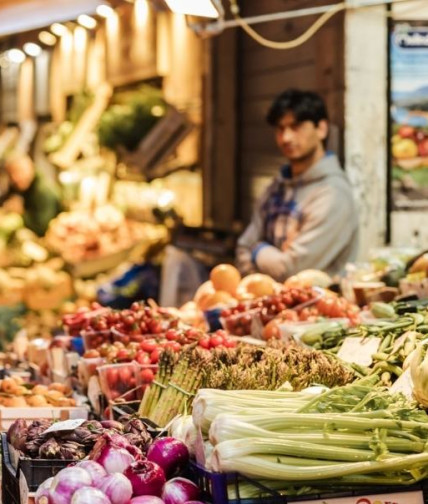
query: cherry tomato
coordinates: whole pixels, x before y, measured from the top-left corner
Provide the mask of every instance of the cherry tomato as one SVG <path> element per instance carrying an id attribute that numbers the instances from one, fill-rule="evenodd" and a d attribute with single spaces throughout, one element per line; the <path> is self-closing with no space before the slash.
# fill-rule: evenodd
<path id="1" fill-rule="evenodd" d="M 224 339 L 222 336 L 218 335 L 214 335 L 210 337 L 209 343 L 211 348 L 214 348 L 223 345 L 224 341 Z"/>
<path id="2" fill-rule="evenodd" d="M 166 331 L 165 336 L 167 340 L 172 341 L 177 341 L 179 337 L 179 335 L 177 331 L 173 329 L 170 329 Z"/>
<path id="3" fill-rule="evenodd" d="M 120 349 L 117 354 L 116 359 L 119 361 L 125 361 L 130 360 L 130 352 L 126 349 Z"/>
<path id="4" fill-rule="evenodd" d="M 141 381 L 144 383 L 150 383 L 153 381 L 154 377 L 154 373 L 152 369 L 143 369 L 140 374 Z"/>
<path id="5" fill-rule="evenodd" d="M 132 384 L 133 373 L 131 367 L 129 366 L 124 366 L 123 368 L 119 369 L 119 381 L 125 384 Z"/>
<path id="6" fill-rule="evenodd" d="M 148 365 L 151 364 L 151 360 L 150 356 L 146 353 L 144 352 L 140 352 L 142 353 L 137 354 L 136 361 L 140 364 L 144 365 Z"/>
<path id="7" fill-rule="evenodd" d="M 151 352 L 150 357 L 151 363 L 154 364 L 158 363 L 159 361 L 160 353 L 161 353 L 159 349 L 155 349 L 155 350 Z"/>
<path id="8" fill-rule="evenodd" d="M 210 337 L 208 336 L 203 336 L 203 337 L 199 339 L 199 346 L 203 348 L 208 349 L 210 348 Z"/>
<path id="9" fill-rule="evenodd" d="M 181 349 L 182 348 L 180 344 L 176 341 L 171 341 L 165 344 L 165 349 L 170 349 L 175 352 L 179 352 Z"/>
<path id="10" fill-rule="evenodd" d="M 156 349 L 157 347 L 157 343 L 155 339 L 151 338 L 150 339 L 146 339 L 141 342 L 140 344 L 140 348 L 146 352 L 150 353 Z"/>

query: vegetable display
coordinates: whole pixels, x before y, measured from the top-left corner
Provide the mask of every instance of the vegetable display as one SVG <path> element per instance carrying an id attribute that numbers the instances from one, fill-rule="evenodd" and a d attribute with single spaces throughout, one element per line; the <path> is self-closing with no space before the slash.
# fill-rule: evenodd
<path id="1" fill-rule="evenodd" d="M 277 397 L 278 392 L 263 392 L 268 398 L 271 393 L 276 400 L 275 406 L 258 397 L 253 398 L 247 393 L 246 405 L 236 403 L 236 408 L 229 413 L 218 412 L 210 423 L 210 396 L 203 412 L 195 405 L 203 398 L 205 391 L 195 399 L 194 418 L 197 425 L 210 424 L 209 438 L 215 446 L 211 461 L 213 469 L 226 472 L 237 471 L 254 478 L 277 480 L 276 489 L 281 481 L 284 490 L 292 484 L 306 485 L 310 486 L 314 484 L 333 485 L 337 488 L 361 484 L 376 485 L 411 484 L 428 476 L 428 453 L 425 448 L 428 437 L 428 417 L 425 412 L 416 409 L 416 403 L 407 400 L 400 394 L 391 395 L 385 388 L 378 386 L 379 377 L 373 376 L 362 380 L 314 395 L 299 393 L 296 398 L 292 392 L 282 398 Z M 219 398 L 228 393 L 223 391 L 208 391 L 215 398 L 217 393 Z M 224 403 L 217 399 L 218 406 L 225 408 Z"/>
<path id="2" fill-rule="evenodd" d="M 147 459 L 142 451 L 130 444 L 124 436 L 109 430 L 100 437 L 89 456 L 90 460 L 81 461 L 75 465 L 64 469 L 41 485 L 35 496 L 35 504 L 145 504 L 184 504 L 199 497 L 199 488 L 192 482 L 179 476 L 167 482 L 163 468 L 154 462 Z M 182 443 L 172 438 L 165 438 L 155 451 L 164 466 L 172 473 L 179 469 L 187 458 L 187 449 Z"/>

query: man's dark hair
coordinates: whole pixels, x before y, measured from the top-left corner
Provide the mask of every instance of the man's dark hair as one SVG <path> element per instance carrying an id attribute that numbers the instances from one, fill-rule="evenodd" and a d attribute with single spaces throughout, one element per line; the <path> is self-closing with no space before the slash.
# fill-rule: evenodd
<path id="1" fill-rule="evenodd" d="M 328 115 L 326 106 L 324 101 L 319 94 L 309 91 L 305 91 L 294 89 L 288 89 L 278 96 L 273 102 L 269 110 L 266 118 L 268 123 L 275 127 L 286 113 L 292 112 L 298 122 L 311 121 L 317 126 L 321 120 L 328 120 Z"/>

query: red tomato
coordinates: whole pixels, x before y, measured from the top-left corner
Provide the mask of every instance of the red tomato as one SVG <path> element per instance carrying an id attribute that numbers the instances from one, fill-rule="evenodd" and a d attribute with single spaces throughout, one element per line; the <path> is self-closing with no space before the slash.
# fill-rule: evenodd
<path id="1" fill-rule="evenodd" d="M 151 338 L 149 339 L 143 340 L 140 345 L 140 348 L 146 352 L 150 353 L 157 348 L 157 343 L 155 339 Z"/>
<path id="2" fill-rule="evenodd" d="M 225 338 L 224 337 L 224 341 L 223 345 L 227 348 L 235 348 L 237 346 L 237 342 L 231 339 Z"/>
<path id="3" fill-rule="evenodd" d="M 107 370 L 107 381 L 108 387 L 113 390 L 116 386 L 118 381 L 119 376 L 119 372 L 117 368 L 111 368 Z"/>
<path id="4" fill-rule="evenodd" d="M 224 339 L 222 336 L 218 335 L 214 335 L 210 337 L 209 343 L 211 348 L 214 348 L 224 344 Z"/>
<path id="5" fill-rule="evenodd" d="M 175 352 L 179 352 L 181 349 L 182 348 L 180 344 L 176 341 L 171 341 L 165 344 L 165 349 L 170 349 Z"/>
<path id="6" fill-rule="evenodd" d="M 177 341 L 177 340 L 179 337 L 179 335 L 176 330 L 172 329 L 169 329 L 165 334 L 166 339 L 170 341 Z"/>
<path id="7" fill-rule="evenodd" d="M 125 366 L 119 370 L 119 380 L 123 383 L 127 384 L 132 382 L 133 375 L 132 370 L 130 366 Z"/>
<path id="8" fill-rule="evenodd" d="M 143 369 L 140 374 L 141 379 L 143 383 L 150 383 L 153 381 L 154 377 L 154 373 L 152 369 Z"/>
<path id="9" fill-rule="evenodd" d="M 208 336 L 203 336 L 199 341 L 199 346 L 203 348 L 208 349 L 210 348 L 210 337 Z"/>
<path id="10" fill-rule="evenodd" d="M 149 331 L 153 334 L 160 334 L 162 331 L 162 326 L 160 322 L 160 321 L 153 319 L 149 321 L 148 326 Z"/>
<path id="11" fill-rule="evenodd" d="M 126 349 L 120 349 L 117 354 L 116 356 L 117 360 L 121 361 L 125 361 L 130 359 L 130 352 Z"/>
<path id="12" fill-rule="evenodd" d="M 147 353 L 143 352 L 142 352 L 137 355 L 136 359 L 139 364 L 146 365 L 151 364 L 151 359 L 150 357 Z"/>
<path id="13" fill-rule="evenodd" d="M 160 353 L 161 353 L 159 349 L 155 349 L 155 350 L 151 352 L 150 357 L 151 363 L 154 364 L 158 363 L 159 361 Z"/>

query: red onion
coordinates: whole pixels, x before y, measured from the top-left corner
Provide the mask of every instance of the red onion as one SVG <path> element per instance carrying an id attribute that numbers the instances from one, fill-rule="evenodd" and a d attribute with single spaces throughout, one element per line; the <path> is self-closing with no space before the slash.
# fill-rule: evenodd
<path id="1" fill-rule="evenodd" d="M 74 466 L 84 469 L 91 477 L 93 486 L 103 478 L 103 477 L 107 476 L 107 473 L 103 466 L 97 462 L 93 460 L 85 460 L 78 463 Z"/>
<path id="2" fill-rule="evenodd" d="M 146 460 L 138 460 L 138 461 L 130 465 L 126 470 L 124 474 L 130 481 L 133 488 L 133 492 L 135 496 L 147 495 L 154 496 L 160 496 L 166 480 L 164 472 L 156 463 Z"/>
<path id="3" fill-rule="evenodd" d="M 35 504 L 52 504 L 51 494 L 50 493 L 50 489 L 52 482 L 54 478 L 52 477 L 46 480 L 40 485 L 35 494 Z"/>
<path id="4" fill-rule="evenodd" d="M 121 442 L 121 446 L 111 440 L 110 437 L 106 437 L 103 435 L 96 443 L 90 455 L 90 459 L 91 459 L 99 463 L 110 474 L 118 472 L 119 473 L 123 473 L 130 464 L 135 461 L 134 457 L 129 452 L 126 447 L 123 447 L 124 442 Z M 127 443 L 126 438 L 125 441 Z"/>
<path id="5" fill-rule="evenodd" d="M 147 459 L 156 463 L 163 469 L 167 478 L 171 477 L 175 473 L 180 470 L 183 469 L 188 462 L 189 458 L 189 452 L 185 444 L 180 440 L 170 437 L 156 439 L 149 448 L 147 454 Z"/>
<path id="6" fill-rule="evenodd" d="M 130 504 L 164 504 L 164 501 L 158 497 L 154 496 L 150 496 L 146 495 L 147 496 L 141 496 L 135 497 L 131 499 Z"/>
<path id="7" fill-rule="evenodd" d="M 75 492 L 69 504 L 111 504 L 111 502 L 107 496 L 103 494 L 100 490 L 90 487 L 86 487 L 80 489 Z"/>
<path id="8" fill-rule="evenodd" d="M 76 490 L 79 490 L 80 488 L 90 486 L 92 483 L 92 479 L 89 473 L 79 467 L 69 467 L 60 471 L 53 479 L 50 490 L 53 504 L 62 504 L 64 498 L 68 501 Z"/>
<path id="9" fill-rule="evenodd" d="M 191 481 L 181 477 L 177 477 L 167 482 L 164 486 L 161 496 L 165 503 L 166 504 L 185 504 L 186 502 L 194 500 L 198 498 L 200 493 L 198 487 Z"/>
<path id="10" fill-rule="evenodd" d="M 122 474 L 118 473 L 108 475 L 101 480 L 100 484 L 96 485 L 110 500 L 112 504 L 128 504 L 132 496 L 133 492 L 132 486 L 130 481 Z"/>

